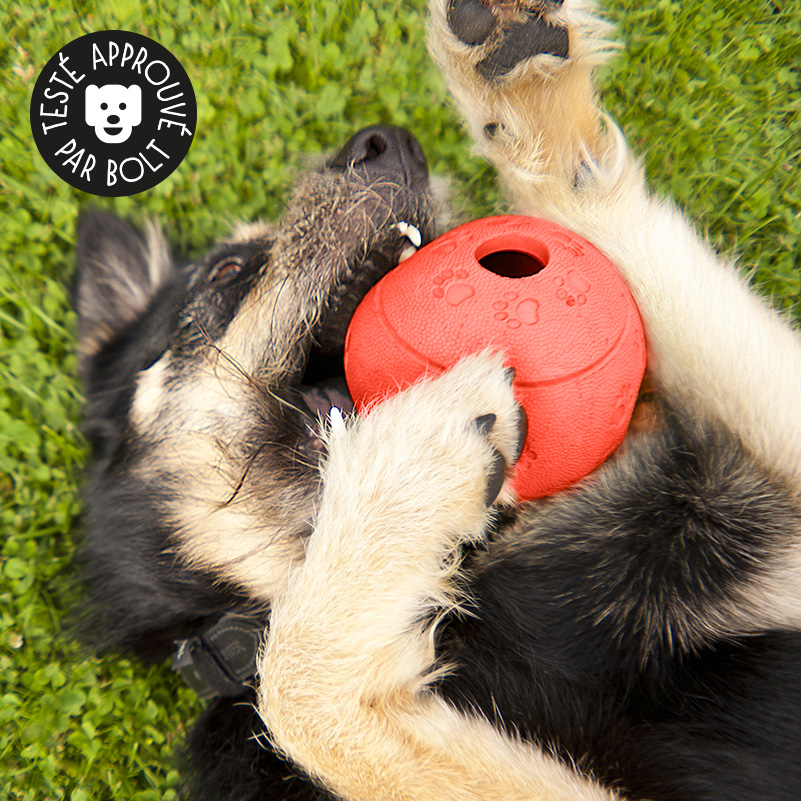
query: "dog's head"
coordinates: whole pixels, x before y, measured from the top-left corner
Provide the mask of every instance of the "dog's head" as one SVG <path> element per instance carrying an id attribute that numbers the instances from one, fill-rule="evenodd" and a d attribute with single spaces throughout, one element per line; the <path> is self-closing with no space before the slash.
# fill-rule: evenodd
<path id="1" fill-rule="evenodd" d="M 334 405 L 346 412 L 352 407 L 343 382 L 342 349 L 349 318 L 366 291 L 411 250 L 408 225 L 418 229 L 424 242 L 434 237 L 434 210 L 425 158 L 417 141 L 403 129 L 375 126 L 356 134 L 331 161 L 301 181 L 280 225 L 241 225 L 201 262 L 178 268 L 155 228 L 143 236 L 118 218 L 98 213 L 85 216 L 79 229 L 76 298 L 79 320 L 80 364 L 88 401 L 87 430 L 96 453 L 89 490 L 86 559 L 107 641 L 157 652 L 176 635 L 231 605 L 237 596 L 267 602 L 293 562 L 303 558 L 303 541 L 313 525 L 323 447 L 319 427 Z"/>

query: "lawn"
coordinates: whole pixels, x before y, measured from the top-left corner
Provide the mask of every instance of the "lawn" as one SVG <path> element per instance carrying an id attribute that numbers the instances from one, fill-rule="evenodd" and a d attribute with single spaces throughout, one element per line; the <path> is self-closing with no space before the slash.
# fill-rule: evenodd
<path id="1" fill-rule="evenodd" d="M 178 797 L 174 755 L 200 704 L 166 666 L 145 667 L 112 655 L 98 658 L 86 653 L 69 635 L 69 612 L 81 596 L 71 580 L 70 562 L 81 527 L 81 471 L 87 448 L 80 432 L 81 396 L 73 353 L 75 324 L 69 296 L 77 215 L 88 206 L 109 208 L 136 221 L 159 216 L 177 250 L 192 257 L 238 218 L 280 215 L 293 177 L 317 156 L 337 146 L 359 127 L 379 120 L 409 126 L 420 138 L 435 172 L 451 174 L 454 193 L 466 218 L 502 210 L 489 168 L 468 155 L 467 143 L 424 49 L 423 0 L 289 0 L 196 2 L 109 0 L 97 6 L 87 0 L 32 5 L 22 0 L 0 10 L 3 29 L 0 110 L 0 545 L 0 800 L 156 801 Z M 607 102 L 635 148 L 645 152 L 649 177 L 659 192 L 675 197 L 723 251 L 740 253 L 744 271 L 780 307 L 800 317 L 801 272 L 801 0 L 615 0 L 607 6 L 627 47 L 602 76 Z M 135 197 L 111 200 L 81 194 L 55 178 L 34 149 L 28 117 L 31 90 L 39 70 L 63 44 L 89 31 L 117 28 L 136 31 L 159 41 L 180 58 L 193 83 L 198 102 L 198 134 L 180 170 L 156 188 Z"/>

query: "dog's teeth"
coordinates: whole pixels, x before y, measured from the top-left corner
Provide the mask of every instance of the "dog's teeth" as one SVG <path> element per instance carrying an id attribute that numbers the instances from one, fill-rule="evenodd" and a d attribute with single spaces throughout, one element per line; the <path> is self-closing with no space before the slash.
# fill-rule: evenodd
<path id="1" fill-rule="evenodd" d="M 417 227 L 410 225 L 406 235 L 410 242 L 417 248 L 421 247 L 422 241 L 422 237 L 421 233 Z"/>
<path id="2" fill-rule="evenodd" d="M 417 227 L 405 221 L 401 221 L 396 226 L 399 232 L 409 240 L 415 248 L 419 248 L 422 243 L 422 235 Z"/>
<path id="3" fill-rule="evenodd" d="M 399 257 L 399 263 L 403 262 L 417 252 L 418 248 L 413 245 L 414 244 L 409 243 L 402 251 Z"/>

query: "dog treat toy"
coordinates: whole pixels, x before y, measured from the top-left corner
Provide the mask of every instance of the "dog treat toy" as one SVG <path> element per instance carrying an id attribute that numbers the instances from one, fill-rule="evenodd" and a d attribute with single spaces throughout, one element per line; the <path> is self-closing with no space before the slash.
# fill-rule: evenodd
<path id="1" fill-rule="evenodd" d="M 527 416 L 527 438 L 513 477 L 513 487 L 520 501 L 547 496 L 582 479 L 612 454 L 625 436 L 645 369 L 645 345 L 642 324 L 631 294 L 612 264 L 596 248 L 573 233 L 545 220 L 518 216 L 501 216 L 476 220 L 451 231 L 428 244 L 387 274 L 364 298 L 350 322 L 345 345 L 346 380 L 357 409 L 368 412 L 371 405 L 425 377 L 439 375 L 467 355 L 495 348 L 505 353 L 505 363 L 515 369 L 513 389 Z"/>

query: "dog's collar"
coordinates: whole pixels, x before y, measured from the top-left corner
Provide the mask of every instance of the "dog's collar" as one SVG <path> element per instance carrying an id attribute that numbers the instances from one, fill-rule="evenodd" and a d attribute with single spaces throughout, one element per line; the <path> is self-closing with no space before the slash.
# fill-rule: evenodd
<path id="1" fill-rule="evenodd" d="M 256 672 L 257 655 L 263 638 L 266 625 L 265 617 L 232 613 L 227 613 L 207 624 L 190 638 L 176 642 L 176 649 L 172 663 L 172 669 L 180 674 L 189 686 L 204 700 L 216 697 L 230 697 L 240 695 L 252 686 Z"/>

